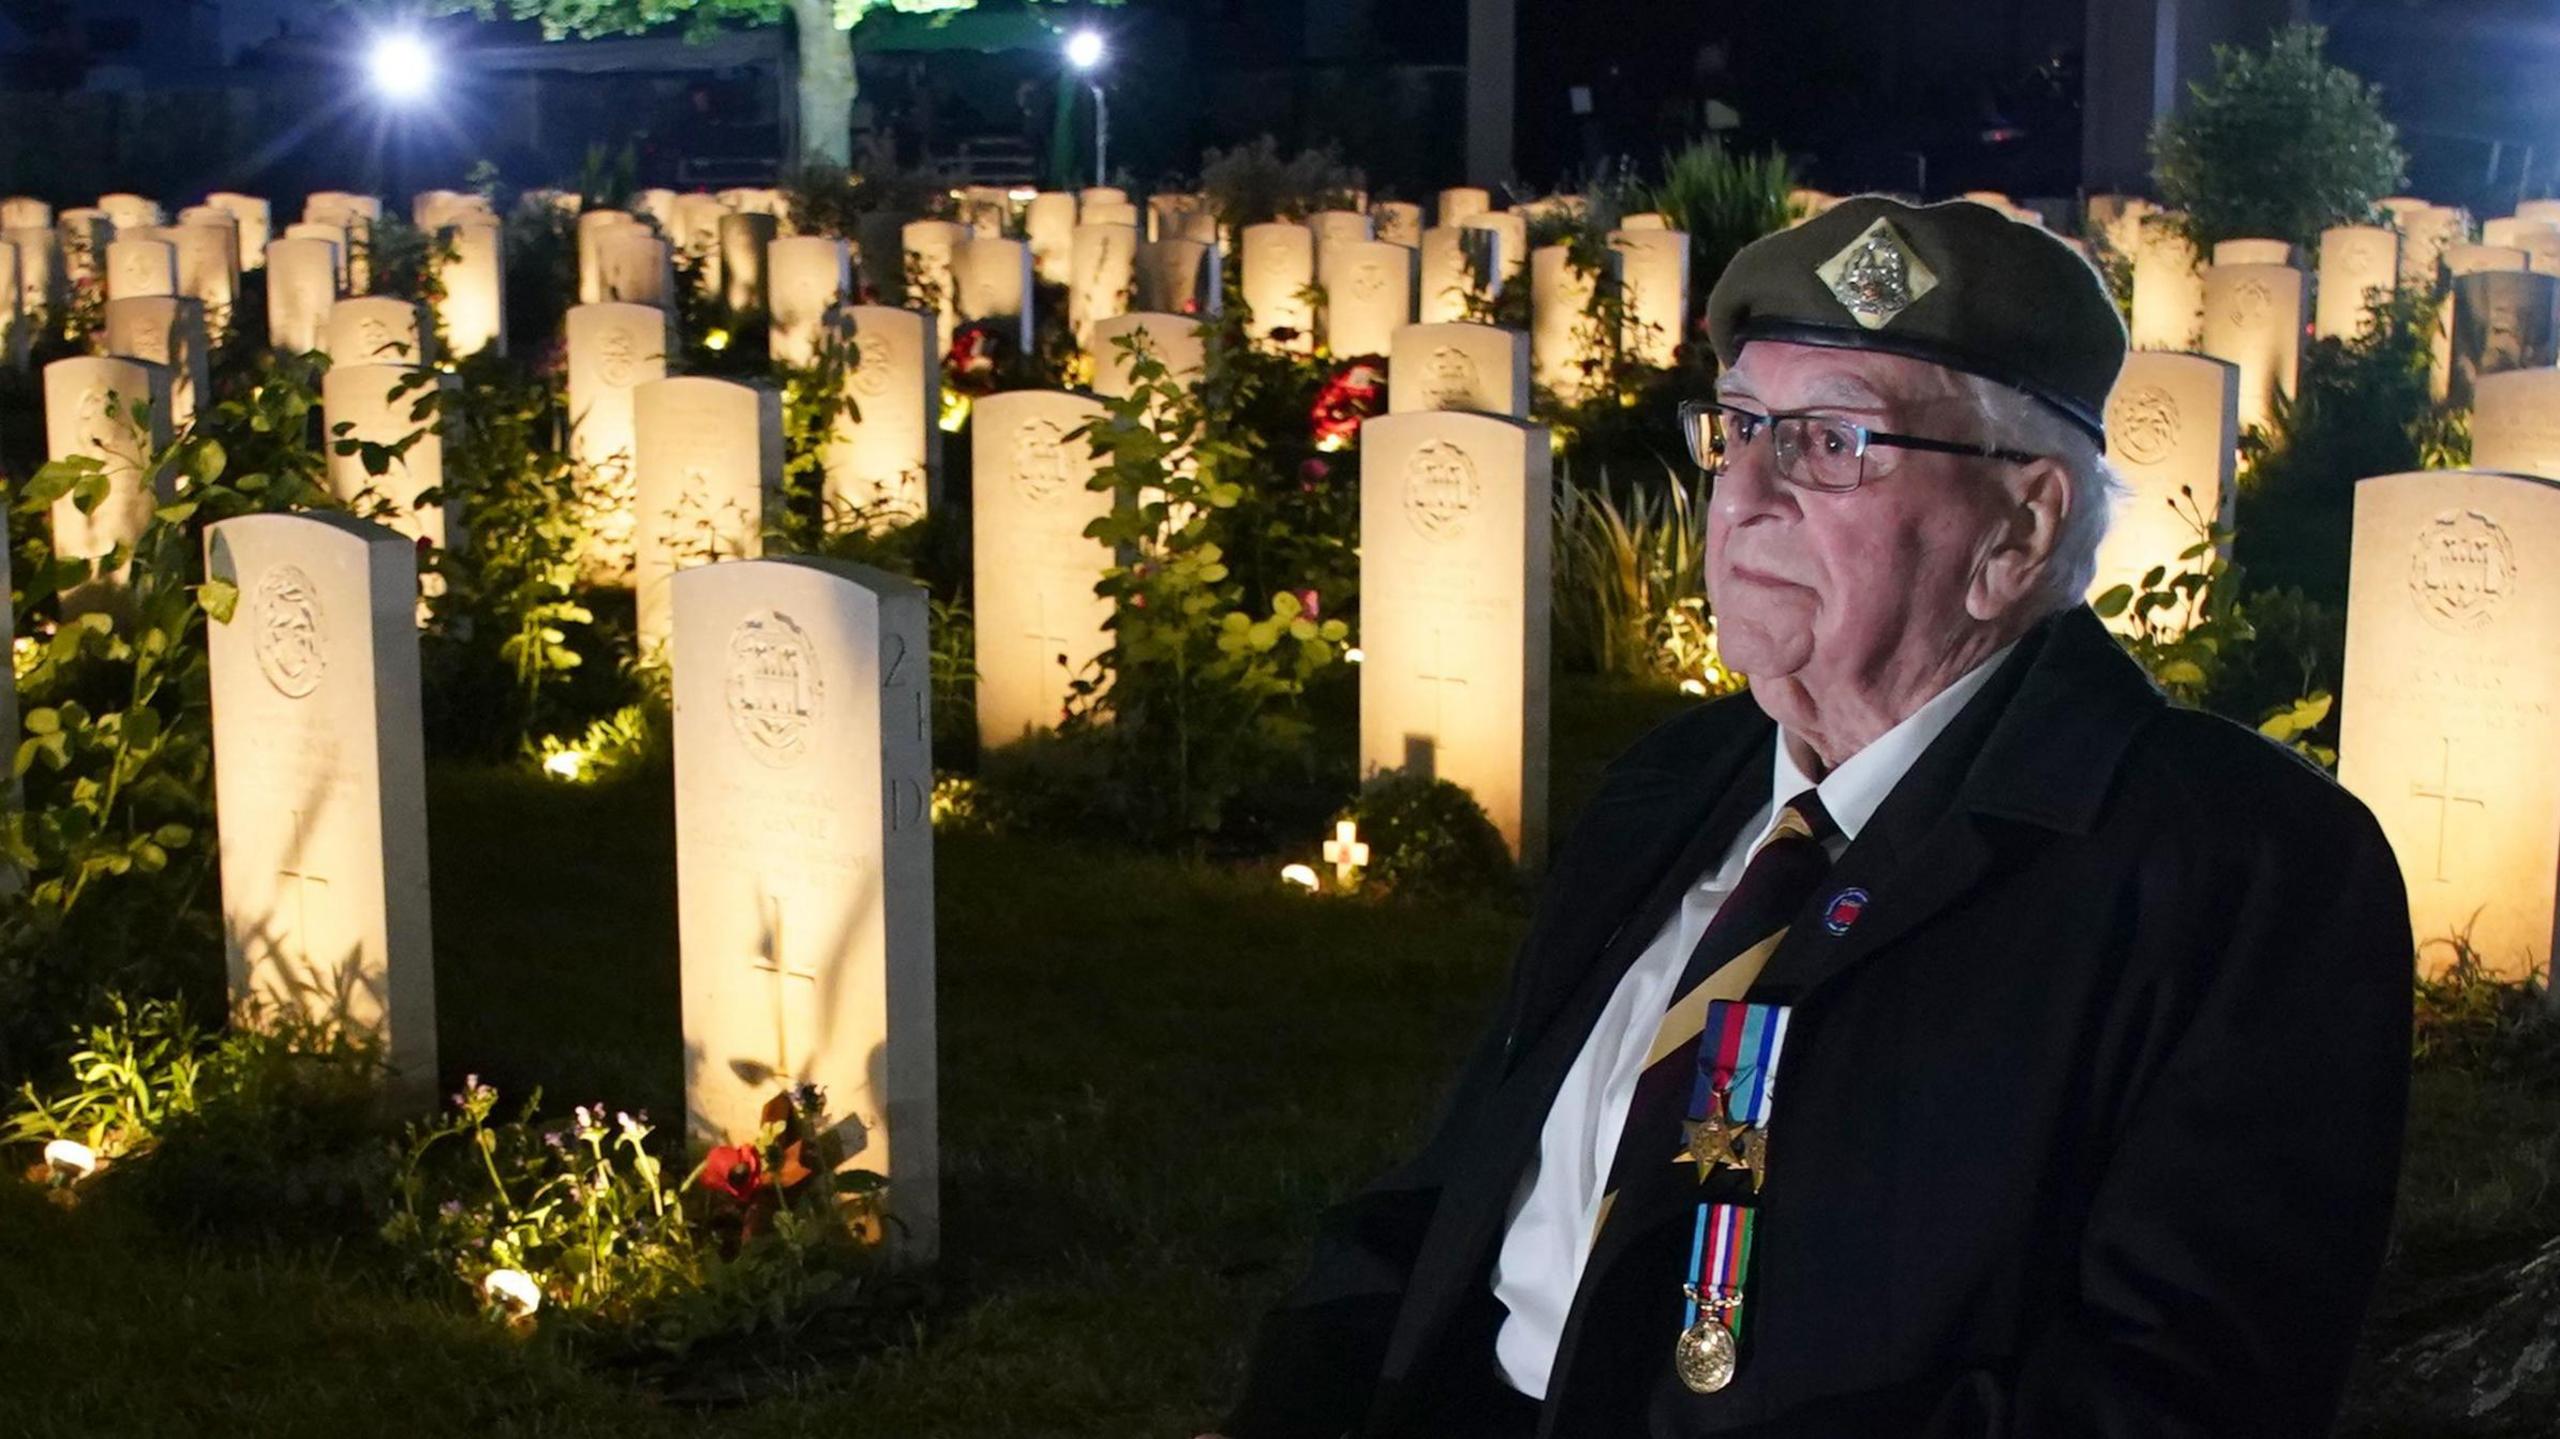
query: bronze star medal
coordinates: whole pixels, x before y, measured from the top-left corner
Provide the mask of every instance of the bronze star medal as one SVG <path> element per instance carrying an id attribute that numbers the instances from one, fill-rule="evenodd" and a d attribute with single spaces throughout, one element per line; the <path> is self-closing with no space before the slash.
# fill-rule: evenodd
<path id="1" fill-rule="evenodd" d="M 1710 1098 L 1706 1115 L 1697 1121 L 1684 1121 L 1685 1150 L 1674 1159 L 1695 1163 L 1701 1184 L 1719 1169 L 1730 1168 L 1749 1172 L 1756 1194 L 1765 1180 L 1767 1140 L 1764 1129 L 1735 1120 L 1730 1116 L 1727 1091 L 1720 1089 Z"/>

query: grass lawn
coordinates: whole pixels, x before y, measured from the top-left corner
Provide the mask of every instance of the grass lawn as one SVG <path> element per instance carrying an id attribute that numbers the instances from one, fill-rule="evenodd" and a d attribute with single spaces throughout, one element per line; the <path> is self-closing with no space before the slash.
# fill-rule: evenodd
<path id="1" fill-rule="evenodd" d="M 947 1259 L 912 1330 L 867 1356 L 768 1377 L 757 1401 L 704 1416 L 620 1375 L 583 1369 L 391 1282 L 361 1246 L 330 1252 L 190 1241 L 111 1203 L 62 1211 L 28 1188 L 0 1183 L 0 1432 L 38 1434 L 673 1434 L 711 1421 L 726 1435 L 1184 1436 L 1213 1419 L 1232 1386 L 1250 1320 L 1295 1270 L 1318 1208 L 1404 1148 L 1489 1006 L 1525 917 L 1520 905 L 1432 909 L 1312 899 L 1282 890 L 1266 865 L 1246 873 L 1045 841 L 949 835 L 937 846 Z M 680 1107 L 670 801 L 661 784 L 571 790 L 509 771 L 439 770 L 431 781 L 442 1043 L 449 1067 L 474 1069 L 512 1095 L 540 1084 L 556 1108 L 594 1099 L 671 1116 Z M 2475 1265 L 2528 1222 L 2549 1221 L 2559 1107 L 2545 1089 L 2421 1088 L 2422 1131 L 2411 1202 L 2461 1228 L 2404 1249 L 2394 1313 L 2418 1326 L 2435 1276 Z M 1679 703 L 1674 697 L 1581 684 L 1558 691 L 1557 815 L 1580 804 L 1606 756 Z"/>

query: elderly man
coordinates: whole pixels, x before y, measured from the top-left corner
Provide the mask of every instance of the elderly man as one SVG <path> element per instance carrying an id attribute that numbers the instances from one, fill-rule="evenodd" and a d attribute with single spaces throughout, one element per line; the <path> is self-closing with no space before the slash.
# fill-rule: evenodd
<path id="1" fill-rule="evenodd" d="M 2368 812 L 2294 755 L 2219 719 L 2170 707 L 2082 603 L 2110 500 L 2101 426 L 2126 336 L 2095 274 L 2058 240 L 1979 206 L 1858 198 L 1744 251 L 1716 286 L 1707 316 L 1724 374 L 1684 415 L 1695 456 L 1716 473 L 1707 555 L 1723 653 L 1751 691 L 1673 720 L 1615 764 L 1560 855 L 1500 1013 L 1422 1152 L 1329 1217 L 1309 1277 L 1266 1319 L 1230 1433 L 1240 1439 L 1694 1436 L 2300 1436 L 2329 1427 L 2388 1229 L 2407 1087 L 2411 946 L 2400 871 Z"/>

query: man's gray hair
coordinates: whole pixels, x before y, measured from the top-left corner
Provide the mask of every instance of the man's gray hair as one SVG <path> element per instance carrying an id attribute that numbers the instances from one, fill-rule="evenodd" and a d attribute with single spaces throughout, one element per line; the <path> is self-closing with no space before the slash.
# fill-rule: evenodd
<path id="1" fill-rule="evenodd" d="M 2048 406 L 2011 387 L 1978 375 L 1951 373 L 1960 398 L 1979 413 L 1984 428 L 1979 438 L 1987 445 L 2053 457 L 2063 465 L 2069 478 L 2069 508 L 2048 570 L 2044 598 L 2047 612 L 2058 612 L 2081 604 L 2095 575 L 2097 555 L 2109 527 L 2114 504 L 2124 490 L 2099 444 L 2084 430 Z"/>

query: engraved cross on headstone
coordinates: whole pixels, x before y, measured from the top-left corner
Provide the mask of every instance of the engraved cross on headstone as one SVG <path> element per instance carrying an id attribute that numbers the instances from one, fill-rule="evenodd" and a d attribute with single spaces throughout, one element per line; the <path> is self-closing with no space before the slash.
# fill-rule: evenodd
<path id="1" fill-rule="evenodd" d="M 779 898 L 768 894 L 760 896 L 761 930 L 758 959 L 750 967 L 773 976 L 772 985 L 775 1038 L 774 1079 L 787 1084 L 799 1075 L 791 1045 L 789 980 L 808 982 L 814 995 L 818 974 L 790 966 L 786 944 L 783 905 Z"/>
<path id="2" fill-rule="evenodd" d="M 2412 780 L 2411 791 L 2414 797 L 2435 801 L 2438 809 L 2438 842 L 2436 848 L 2435 881 L 2448 883 L 2447 862 L 2454 806 L 2469 805 L 2485 812 L 2486 797 L 2459 789 L 2453 779 L 2453 759 L 2454 741 L 2447 737 L 2442 740 L 2438 777 L 2432 789 L 2422 780 Z"/>
<path id="3" fill-rule="evenodd" d="M 1432 663 L 1430 668 L 1417 672 L 1416 678 L 1432 687 L 1434 698 L 1433 739 L 1435 743 L 1445 743 L 1447 734 L 1446 703 L 1450 688 L 1466 688 L 1469 682 L 1464 676 L 1452 673 L 1445 656 L 1445 631 L 1435 628 L 1432 633 Z"/>
<path id="4" fill-rule="evenodd" d="M 292 918 L 290 929 L 297 954 L 289 954 L 280 942 L 276 947 L 278 958 L 297 964 L 306 972 L 316 969 L 314 937 L 317 929 L 315 909 L 324 914 L 329 881 L 309 855 L 309 826 L 306 811 L 292 810 L 292 838 L 282 866 L 278 869 L 279 891 L 275 908 L 285 910 L 289 889 Z M 314 888 L 320 890 L 318 906 L 314 906 Z"/>
<path id="5" fill-rule="evenodd" d="M 1036 617 L 1034 625 L 1021 636 L 1033 641 L 1041 647 L 1044 663 L 1053 663 L 1062 667 L 1067 666 L 1071 640 L 1057 632 L 1061 627 L 1055 624 L 1050 617 L 1050 589 L 1044 584 L 1035 590 Z"/>

